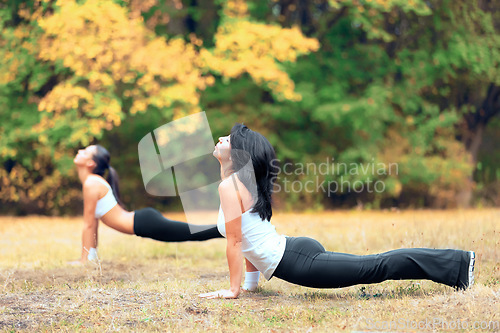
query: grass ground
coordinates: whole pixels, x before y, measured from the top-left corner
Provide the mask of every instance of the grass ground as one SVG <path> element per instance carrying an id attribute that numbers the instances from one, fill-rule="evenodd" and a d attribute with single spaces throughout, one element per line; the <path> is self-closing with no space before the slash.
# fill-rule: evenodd
<path id="1" fill-rule="evenodd" d="M 99 238 L 100 265 L 73 267 L 65 263 L 79 257 L 81 218 L 22 217 L 0 217 L 0 331 L 82 331 L 86 332 L 129 331 L 288 331 L 306 332 L 383 330 L 388 331 L 500 331 L 500 273 L 499 254 L 500 210 L 458 210 L 454 211 L 437 211 L 369 212 L 347 211 L 304 214 L 276 213 L 272 220 L 279 232 L 291 236 L 308 236 L 318 239 L 328 250 L 358 254 L 371 254 L 406 247 L 419 247 L 473 249 L 477 253 L 475 286 L 470 290 L 457 292 L 449 287 L 428 281 L 387 281 L 383 283 L 330 290 L 299 287 L 274 278 L 268 282 L 261 276 L 259 290 L 234 300 L 206 300 L 196 297 L 200 293 L 229 287 L 224 239 L 195 243 L 164 243 L 121 234 L 101 224 Z M 184 219 L 181 214 L 169 214 L 170 218 Z"/>

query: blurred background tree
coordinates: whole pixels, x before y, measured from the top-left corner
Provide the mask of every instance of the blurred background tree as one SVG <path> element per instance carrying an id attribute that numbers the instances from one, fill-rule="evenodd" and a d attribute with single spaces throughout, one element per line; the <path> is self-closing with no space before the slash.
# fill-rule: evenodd
<path id="1" fill-rule="evenodd" d="M 177 198 L 156 198 L 146 195 L 140 174 L 136 146 L 141 138 L 159 125 L 194 112 L 206 111 L 215 138 L 228 133 L 234 122 L 242 122 L 266 135 L 274 146 L 281 163 L 322 163 L 331 158 L 352 167 L 397 164 L 397 171 L 390 174 L 341 172 L 327 175 L 287 174 L 286 180 L 304 183 L 318 176 L 321 180 L 366 184 L 379 180 L 386 185 L 381 193 L 364 191 L 276 193 L 277 205 L 285 208 L 364 207 L 449 207 L 475 205 L 496 205 L 500 203 L 500 141 L 498 136 L 500 125 L 500 5 L 494 1 L 351 0 L 215 1 L 102 0 L 68 1 L 7 1 L 0 3 L 0 178 L 0 213 L 80 214 L 82 193 L 71 161 L 78 148 L 97 142 L 111 150 L 112 164 L 122 177 L 122 197 L 130 210 L 151 205 L 163 210 L 181 208 Z M 277 180 L 283 186 L 284 174 Z"/>

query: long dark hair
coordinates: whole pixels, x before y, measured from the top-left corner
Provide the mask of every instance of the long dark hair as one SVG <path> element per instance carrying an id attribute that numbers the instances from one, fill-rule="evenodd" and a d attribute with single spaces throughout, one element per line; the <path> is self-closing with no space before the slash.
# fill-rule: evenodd
<path id="1" fill-rule="evenodd" d="M 272 214 L 272 193 L 276 175 L 273 171 L 273 167 L 272 162 L 276 157 L 274 149 L 268 140 L 261 134 L 251 130 L 245 125 L 237 123 L 231 128 L 230 146 L 231 144 L 231 159 L 233 163 L 233 169 L 236 173 L 244 167 L 251 157 L 255 180 L 257 187 L 257 198 L 254 199 L 255 204 L 251 212 L 258 213 L 262 220 L 266 220 L 270 221 Z M 239 178 L 246 187 L 251 189 L 250 178 L 248 175 L 238 173 Z M 253 191 L 250 191 L 253 197 Z"/>
<path id="2" fill-rule="evenodd" d="M 119 180 L 118 175 L 116 171 L 110 164 L 110 155 L 107 149 L 106 149 L 100 145 L 96 145 L 96 151 L 94 155 L 93 154 L 93 159 L 96 165 L 92 172 L 104 178 L 105 174 L 107 170 L 107 175 L 106 180 L 110 185 L 113 191 L 113 193 L 119 205 L 123 207 L 123 203 L 121 202 L 119 190 Z"/>

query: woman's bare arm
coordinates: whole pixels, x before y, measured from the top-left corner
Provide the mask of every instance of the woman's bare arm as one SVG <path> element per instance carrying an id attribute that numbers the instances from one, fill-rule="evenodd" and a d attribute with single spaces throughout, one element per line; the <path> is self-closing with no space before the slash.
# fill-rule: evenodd
<path id="1" fill-rule="evenodd" d="M 230 290 L 222 290 L 200 295 L 201 297 L 212 298 L 222 297 L 225 298 L 238 298 L 242 279 L 243 263 L 243 256 L 241 248 L 242 239 L 241 228 L 241 206 L 232 180 L 228 179 L 222 182 L 219 186 L 219 192 L 221 200 L 221 204 L 225 219 L 226 225 L 225 224 L 227 242 L 226 253 L 229 268 L 230 278 Z"/>
<path id="2" fill-rule="evenodd" d="M 92 248 L 97 248 L 98 232 L 98 219 L 95 218 L 95 213 L 97 202 L 99 199 L 99 183 L 91 179 L 87 179 L 83 186 L 84 212 L 83 221 L 84 219 L 82 234 L 82 253 L 80 261 L 83 263 L 87 261 L 88 251 Z"/>

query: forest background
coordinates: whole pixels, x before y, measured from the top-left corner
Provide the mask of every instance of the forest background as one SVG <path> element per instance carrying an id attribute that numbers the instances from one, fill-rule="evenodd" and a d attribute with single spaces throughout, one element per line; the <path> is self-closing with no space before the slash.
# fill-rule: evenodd
<path id="1" fill-rule="evenodd" d="M 378 181 L 384 184 L 384 191 L 337 191 L 333 193 L 300 190 L 276 191 L 276 206 L 281 209 L 368 208 L 437 208 L 498 206 L 500 202 L 500 9 L 499 1 L 435 0 L 301 0 L 251 1 L 229 0 L 202 1 L 160 0 L 1 1 L 0 5 L 0 213 L 17 215 L 34 214 L 82 214 L 81 187 L 72 161 L 77 149 L 96 142 L 110 149 L 111 163 L 120 174 L 122 198 L 129 210 L 150 206 L 163 210 L 181 210 L 180 198 L 150 196 L 145 192 L 138 161 L 137 145 L 142 137 L 161 125 L 193 113 L 205 111 L 215 140 L 228 133 L 235 122 L 242 122 L 265 135 L 275 148 L 281 165 L 319 164 L 332 159 L 351 167 L 338 174 L 299 173 L 281 174 L 278 184 L 288 181 L 298 185 L 313 181 L 344 181 L 365 185 Z M 352 168 L 396 164 L 398 173 L 352 172 Z"/>

